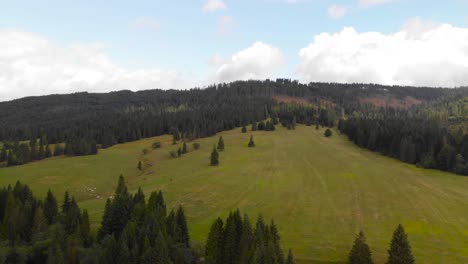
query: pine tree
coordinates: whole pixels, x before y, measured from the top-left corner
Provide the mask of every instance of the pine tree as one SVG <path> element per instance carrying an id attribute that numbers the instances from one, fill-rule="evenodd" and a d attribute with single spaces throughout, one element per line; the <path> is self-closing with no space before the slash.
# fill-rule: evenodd
<path id="1" fill-rule="evenodd" d="M 253 135 L 251 135 L 248 145 L 248 147 L 255 147 L 255 143 L 253 139 Z"/>
<path id="2" fill-rule="evenodd" d="M 217 148 L 220 152 L 224 151 L 224 141 L 222 136 L 220 136 L 218 143 Z"/>
<path id="3" fill-rule="evenodd" d="M 85 247 L 90 247 L 92 242 L 90 228 L 90 223 L 88 211 L 85 208 L 82 213 L 80 226 L 81 238 Z"/>
<path id="4" fill-rule="evenodd" d="M 71 200 L 69 194 L 69 193 L 70 192 L 66 191 L 64 197 L 64 201 L 62 205 L 62 213 L 66 215 L 69 210 L 71 206 Z"/>
<path id="5" fill-rule="evenodd" d="M 56 199 L 52 192 L 48 190 L 46 198 L 44 202 L 44 214 L 46 218 L 49 225 L 53 224 L 56 222 L 58 213 L 58 204 Z"/>
<path id="6" fill-rule="evenodd" d="M 370 249 L 366 242 L 366 239 L 363 232 L 361 230 L 357 236 L 355 240 L 352 248 L 349 254 L 349 263 L 352 264 L 371 264 L 373 263 Z"/>
<path id="7" fill-rule="evenodd" d="M 294 264 L 296 263 L 291 249 L 289 249 L 287 258 L 285 264 Z"/>
<path id="8" fill-rule="evenodd" d="M 411 251 L 411 247 L 408 240 L 407 235 L 404 230 L 401 223 L 394 232 L 393 237 L 391 243 L 390 249 L 388 250 L 389 256 L 387 264 L 411 264 L 415 263 L 415 261 Z"/>
<path id="9" fill-rule="evenodd" d="M 7 161 L 8 155 L 7 156 L 7 151 L 5 146 L 4 145 L 0 154 L 0 162 L 4 162 Z"/>
<path id="10" fill-rule="evenodd" d="M 218 166 L 219 164 L 219 155 L 215 147 L 214 147 L 212 152 L 211 155 L 211 166 Z"/>
<path id="11" fill-rule="evenodd" d="M 189 237 L 188 228 L 183 208 L 180 206 L 177 211 L 176 216 L 176 232 L 175 237 L 176 241 L 182 244 L 188 248 L 189 246 Z"/>
<path id="12" fill-rule="evenodd" d="M 207 264 L 222 264 L 223 244 L 223 235 L 224 231 L 223 226 L 223 221 L 218 217 L 212 225 L 209 232 L 206 244 L 205 251 L 205 260 Z"/>
<path id="13" fill-rule="evenodd" d="M 327 137 L 331 137 L 332 136 L 332 132 L 328 127 L 324 133 L 324 136 Z"/>
<path id="14" fill-rule="evenodd" d="M 138 170 L 140 170 L 141 172 L 142 168 L 142 163 L 143 162 L 139 161 L 137 166 Z"/>
<path id="15" fill-rule="evenodd" d="M 185 141 L 184 140 L 182 150 L 182 154 L 184 154 L 188 153 L 188 151 L 187 146 Z"/>

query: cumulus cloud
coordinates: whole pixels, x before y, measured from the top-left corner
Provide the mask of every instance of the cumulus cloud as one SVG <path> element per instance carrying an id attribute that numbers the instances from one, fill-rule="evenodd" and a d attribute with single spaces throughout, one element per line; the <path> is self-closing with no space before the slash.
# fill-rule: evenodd
<path id="1" fill-rule="evenodd" d="M 136 29 L 159 29 L 160 25 L 159 21 L 156 20 L 156 19 L 148 17 L 140 17 L 130 22 L 129 25 L 130 28 L 135 30 Z"/>
<path id="2" fill-rule="evenodd" d="M 226 9 L 227 7 L 223 0 L 207 0 L 204 6 L 203 7 L 203 11 L 206 12 L 214 12 L 220 10 Z"/>
<path id="3" fill-rule="evenodd" d="M 322 33 L 316 36 L 313 42 L 299 51 L 300 63 L 297 72 L 302 81 L 347 82 L 364 82 L 394 85 L 437 86 L 450 87 L 468 85 L 468 28 L 455 27 L 449 24 L 441 24 L 423 21 L 416 17 L 404 25 L 399 32 L 388 35 L 376 32 L 359 33 L 353 27 L 348 27 L 337 33 Z"/>
<path id="4" fill-rule="evenodd" d="M 128 70 L 118 65 L 111 60 L 106 53 L 103 46 L 98 44 L 81 44 L 64 47 L 59 46 L 42 36 L 26 31 L 7 29 L 0 29 L 0 101 L 33 95 L 41 95 L 55 93 L 67 93 L 80 91 L 103 92 L 126 89 L 132 90 L 151 89 L 159 88 L 164 89 L 188 87 L 183 75 L 174 70 L 152 69 Z"/>
<path id="5" fill-rule="evenodd" d="M 223 58 L 218 55 L 216 55 L 212 58 L 211 63 L 217 63 L 215 72 L 209 77 L 209 81 L 220 82 L 228 82 L 238 80 L 259 79 L 274 78 L 276 73 L 285 66 L 286 60 L 280 49 L 268 44 L 261 42 L 256 42 L 251 46 L 234 54 L 227 58 Z"/>
<path id="6" fill-rule="evenodd" d="M 375 5 L 379 5 L 388 3 L 396 1 L 397 0 L 359 0 L 359 5 L 365 7 L 367 7 Z"/>
<path id="7" fill-rule="evenodd" d="M 225 34 L 229 33 L 232 29 L 235 23 L 235 19 L 231 16 L 225 15 L 227 16 L 221 16 L 218 21 L 218 29 L 221 34 Z"/>
<path id="8" fill-rule="evenodd" d="M 327 11 L 330 18 L 335 19 L 339 19 L 346 15 L 347 11 L 348 11 L 346 6 L 334 4 L 329 7 Z"/>

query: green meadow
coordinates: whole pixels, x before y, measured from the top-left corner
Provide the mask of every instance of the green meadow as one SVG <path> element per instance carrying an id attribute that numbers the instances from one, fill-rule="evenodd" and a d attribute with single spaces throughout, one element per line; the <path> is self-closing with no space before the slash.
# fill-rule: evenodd
<path id="1" fill-rule="evenodd" d="M 392 232 L 400 222 L 408 233 L 417 263 L 468 263 L 468 178 L 438 171 L 418 168 L 357 147 L 335 131 L 331 139 L 323 136 L 324 129 L 317 130 L 313 127 L 299 126 L 294 130 L 279 128 L 273 132 L 256 131 L 243 134 L 240 129 L 224 132 L 214 137 L 197 140 L 201 145 L 201 150 L 192 150 L 192 142 L 188 143 L 190 152 L 179 158 L 170 158 L 169 151 L 177 149 L 182 144 L 172 145 L 172 137 L 165 136 L 128 143 L 101 150 L 94 156 L 53 158 L 20 166 L 0 169 L 0 185 L 14 184 L 18 180 L 29 185 L 36 195 L 44 197 L 49 188 L 61 199 L 67 189 L 77 198 L 81 207 L 90 211 L 94 229 L 98 228 L 106 199 L 112 195 L 119 175 L 123 174 L 127 179 L 130 189 L 135 191 L 140 185 L 148 196 L 151 191 L 162 190 L 170 208 L 181 205 L 186 209 L 192 241 L 197 244 L 202 244 L 214 219 L 219 216 L 225 217 L 229 211 L 237 208 L 255 218 L 261 213 L 267 220 L 273 218 L 280 231 L 284 248 L 292 248 L 299 263 L 345 263 L 355 235 L 361 229 L 365 233 L 377 263 L 385 263 Z M 220 153 L 220 167 L 209 167 L 210 153 L 219 136 L 223 136 L 226 150 Z M 252 133 L 257 147 L 248 149 L 247 144 Z M 160 141 L 163 148 L 152 150 L 151 144 Z M 143 172 L 136 169 L 139 159 L 143 162 Z M 149 149 L 145 156 L 142 149 Z"/>

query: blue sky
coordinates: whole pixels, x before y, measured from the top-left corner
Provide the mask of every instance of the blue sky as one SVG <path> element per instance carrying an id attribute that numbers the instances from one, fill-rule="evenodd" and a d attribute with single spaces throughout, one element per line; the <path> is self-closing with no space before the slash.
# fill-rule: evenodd
<path id="1" fill-rule="evenodd" d="M 10 39 L 15 30 L 30 37 L 46 39 L 51 47 L 56 47 L 61 52 L 50 51 L 55 57 L 68 52 L 68 48 L 76 45 L 99 46 L 98 54 L 102 54 L 124 72 L 152 69 L 177 72 L 184 80 L 180 82 L 188 86 L 235 79 L 236 72 L 229 72 L 227 80 L 215 77 L 221 68 L 229 69 L 251 68 L 251 73 L 239 73 L 239 79 L 269 76 L 270 71 L 276 73 L 270 77 L 287 77 L 315 81 L 311 73 L 301 75 L 301 66 L 312 65 L 299 55 L 300 50 L 315 42 L 315 37 L 321 33 L 338 34 L 346 27 L 352 27 L 360 39 L 361 33 L 376 32 L 386 36 L 402 31 L 402 27 L 416 18 L 422 25 L 447 24 L 456 29 L 466 29 L 468 25 L 468 0 L 439 1 L 399 0 L 364 0 L 342 1 L 306 0 L 218 0 L 124 1 L 85 0 L 79 1 L 64 0 L 58 1 L 0 1 L 0 29 L 8 30 L 4 37 Z M 265 45 L 249 51 L 256 54 L 263 49 L 267 57 L 272 47 L 281 54 L 281 58 L 265 58 L 266 62 L 283 64 L 276 70 L 264 65 L 243 64 L 235 67 L 231 65 L 236 54 L 259 42 Z M 18 87 L 24 91 L 12 96 L 6 95 L 9 88 L 3 87 L 0 80 L 0 95 L 7 99 L 28 95 L 28 87 Z M 106 91 L 96 86 L 99 82 L 83 86 L 66 88 L 63 92 L 78 90 Z M 32 94 L 61 92 L 60 88 L 48 90 L 42 87 L 41 91 L 32 89 Z M 33 67 L 50 67 L 42 56 L 44 62 L 36 63 Z M 354 75 L 344 81 L 360 81 L 359 76 Z M 133 89 L 148 88 L 147 84 L 128 88 Z M 210 3 L 221 8 L 206 9 Z M 413 82 L 406 80 L 409 84 L 423 85 L 427 83 Z M 462 44 L 459 48 L 463 53 L 467 43 Z M 384 83 L 393 78 L 379 78 Z M 331 74 L 315 78 L 320 81 Z M 165 85 L 154 82 L 154 88 Z M 467 65 L 463 64 L 459 71 L 464 71 Z M 17 47 L 26 43 L 12 43 Z M 338 69 L 351 65 L 337 65 Z M 263 60 L 263 56 L 251 59 Z M 264 67 L 265 75 L 258 67 Z M 434 86 L 446 84 L 434 82 Z M 344 41 L 340 37 L 334 41 Z M 71 59 L 63 63 L 69 65 Z M 4 60 L 4 64 L 14 62 Z M 460 66 L 458 62 L 448 62 Z M 13 78 L 3 76 L 5 80 Z M 3 85 L 12 84 L 4 81 Z M 310 49 L 309 54 L 316 53 Z M 16 79 L 15 83 L 24 81 Z M 23 78 L 32 75 L 24 74 Z M 38 52 L 46 52 L 38 48 Z"/>

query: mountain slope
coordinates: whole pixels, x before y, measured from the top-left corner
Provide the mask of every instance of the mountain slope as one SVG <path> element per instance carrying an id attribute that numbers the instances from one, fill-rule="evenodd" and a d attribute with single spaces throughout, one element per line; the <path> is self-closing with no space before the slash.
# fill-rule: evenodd
<path id="1" fill-rule="evenodd" d="M 141 186 L 145 192 L 162 189 L 171 207 L 181 204 L 187 209 L 193 241 L 203 243 L 210 225 L 215 218 L 237 208 L 252 215 L 263 214 L 266 219 L 274 218 L 281 231 L 283 245 L 294 250 L 296 256 L 302 263 L 340 263 L 345 262 L 355 234 L 361 229 L 365 232 L 377 263 L 384 263 L 393 230 L 400 222 L 406 227 L 417 263 L 468 263 L 468 227 L 468 178 L 438 171 L 421 169 L 356 147 L 344 137 L 336 134 L 330 138 L 323 137 L 323 129 L 317 130 L 313 127 L 299 126 L 294 130 L 279 128 L 273 132 L 253 131 L 256 147 L 248 149 L 247 144 L 251 132 L 243 134 L 237 129 L 221 133 L 225 143 L 225 151 L 220 154 L 220 167 L 209 167 L 209 154 L 218 136 L 198 140 L 202 148 L 175 159 L 169 158 L 169 151 L 181 146 L 171 146 L 171 138 L 166 136 L 122 144 L 103 150 L 96 156 L 57 158 L 16 167 L 0 169 L 0 185 L 5 185 L 19 179 L 31 186 L 37 195 L 44 195 L 48 187 L 61 194 L 66 188 L 79 198 L 81 208 L 89 209 L 96 229 L 106 198 L 112 195 L 113 184 L 120 173 L 125 174 L 132 189 Z M 141 150 L 160 140 L 164 146 L 143 155 Z M 143 160 L 144 172 L 139 172 L 136 168 L 138 160 Z"/>

